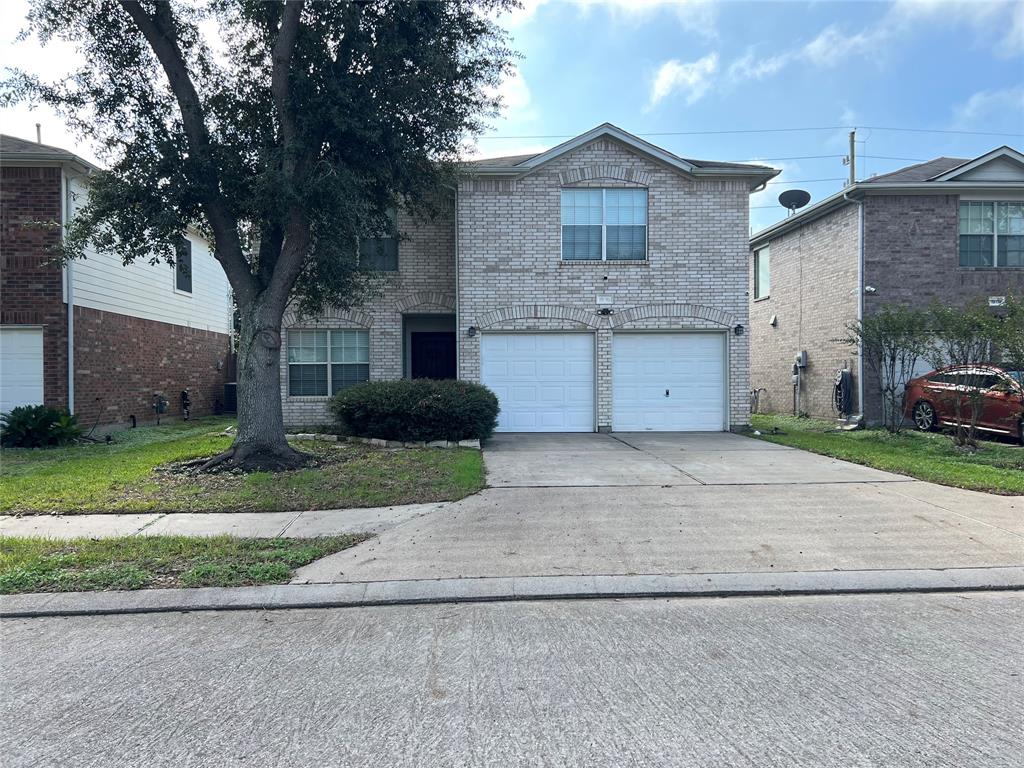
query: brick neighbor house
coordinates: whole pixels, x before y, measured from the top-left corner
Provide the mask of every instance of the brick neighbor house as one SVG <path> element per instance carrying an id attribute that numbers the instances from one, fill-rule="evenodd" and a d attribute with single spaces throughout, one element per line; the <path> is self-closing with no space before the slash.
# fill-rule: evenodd
<path id="1" fill-rule="evenodd" d="M 536 154 L 479 161 L 468 165 L 443 214 L 429 221 L 414 221 L 399 210 L 394 236 L 364 241 L 360 255 L 385 276 L 379 295 L 355 310 L 329 312 L 313 319 L 286 314 L 281 396 L 286 420 L 292 425 L 326 423 L 328 396 L 358 381 L 409 377 L 458 378 L 485 383 L 499 395 L 501 431 L 724 430 L 749 424 L 747 245 L 750 193 L 778 173 L 769 167 L 683 159 L 606 123 L 548 151 Z"/>
<path id="2" fill-rule="evenodd" d="M 934 299 L 958 307 L 973 298 L 1024 295 L 1024 154 L 1005 146 L 973 159 L 942 157 L 859 182 L 755 234 L 750 240 L 751 385 L 766 390 L 759 398 L 762 412 L 791 413 L 796 409 L 816 417 L 833 418 L 832 394 L 837 371 L 849 369 L 853 382 L 853 413 L 874 424 L 881 419 L 881 396 L 855 350 L 840 340 L 849 335 L 846 325 L 889 304 L 925 309 Z M 798 389 L 793 385 L 792 368 L 797 355 L 806 352 Z"/>
<path id="3" fill-rule="evenodd" d="M 154 420 L 153 395 L 160 392 L 169 402 L 168 417 L 181 415 L 180 391 L 189 389 L 193 415 L 210 414 L 222 394 L 230 356 L 231 306 L 227 280 L 202 236 L 189 230 L 178 243 L 178 266 L 140 262 L 125 267 L 117 256 L 92 252 L 64 267 L 52 262 L 65 220 L 70 221 L 87 200 L 87 178 L 97 168 L 66 150 L 2 135 L 0 139 L 0 375 L 0 413 L 21 405 L 44 403 L 73 411 L 84 426 L 105 426 Z"/>

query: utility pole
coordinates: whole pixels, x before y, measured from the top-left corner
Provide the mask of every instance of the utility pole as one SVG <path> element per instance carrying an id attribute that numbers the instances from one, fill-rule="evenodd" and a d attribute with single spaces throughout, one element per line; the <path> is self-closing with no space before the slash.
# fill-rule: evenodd
<path id="1" fill-rule="evenodd" d="M 856 129 L 852 129 L 849 134 L 849 154 L 847 158 L 847 163 L 849 166 L 849 185 L 853 185 L 856 181 Z"/>

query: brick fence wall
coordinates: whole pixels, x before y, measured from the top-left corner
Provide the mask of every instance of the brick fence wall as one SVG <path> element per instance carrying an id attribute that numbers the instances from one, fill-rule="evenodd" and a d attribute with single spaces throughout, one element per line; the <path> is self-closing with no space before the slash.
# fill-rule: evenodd
<path id="1" fill-rule="evenodd" d="M 67 345 L 66 312 L 63 300 L 63 270 L 54 262 L 53 250 L 60 240 L 61 204 L 61 170 L 55 167 L 5 167 L 0 170 L 0 325 L 43 325 L 44 367 L 44 403 L 54 407 L 65 407 L 67 403 Z"/>

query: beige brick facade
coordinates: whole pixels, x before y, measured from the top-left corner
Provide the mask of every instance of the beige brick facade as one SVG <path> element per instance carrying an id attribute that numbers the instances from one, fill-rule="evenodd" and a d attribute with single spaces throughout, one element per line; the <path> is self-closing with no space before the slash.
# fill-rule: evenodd
<path id="1" fill-rule="evenodd" d="M 395 285 L 357 311 L 307 321 L 293 327 L 367 327 L 370 331 L 372 380 L 403 376 L 401 325 L 403 312 L 457 312 L 458 375 L 465 380 L 480 380 L 480 333 L 500 331 L 576 331 L 596 335 L 596 427 L 608 430 L 612 425 L 611 340 L 616 330 L 717 330 L 726 335 L 728 352 L 728 424 L 738 428 L 749 424 L 748 335 L 734 335 L 735 325 L 748 326 L 747 284 L 749 179 L 691 177 L 642 155 L 607 136 L 583 145 L 518 178 L 466 177 L 458 193 L 458 276 L 455 272 L 455 225 L 451 219 L 417 225 L 399 248 L 400 271 Z M 571 186 L 648 188 L 648 259 L 634 262 L 566 262 L 561 259 L 560 189 Z M 288 423 L 316 423 L 326 419 L 326 399 L 292 398 L 283 392 Z M 407 297 L 431 298 L 407 307 Z M 599 308 L 612 309 L 612 315 L 598 315 Z M 471 325 L 481 332 L 469 336 Z"/>
<path id="2" fill-rule="evenodd" d="M 848 335 L 847 324 L 856 320 L 858 311 L 858 204 L 850 204 L 770 242 L 770 296 L 750 302 L 751 344 L 751 387 L 766 389 L 760 396 L 759 411 L 770 413 L 794 413 L 792 366 L 797 352 L 807 351 L 807 365 L 802 374 L 798 410 L 816 417 L 831 418 L 836 415 L 831 404 L 836 370 L 847 366 L 856 380 L 858 365 L 856 350 L 841 341 Z M 750 258 L 750 294 L 753 298 L 753 262 Z"/>

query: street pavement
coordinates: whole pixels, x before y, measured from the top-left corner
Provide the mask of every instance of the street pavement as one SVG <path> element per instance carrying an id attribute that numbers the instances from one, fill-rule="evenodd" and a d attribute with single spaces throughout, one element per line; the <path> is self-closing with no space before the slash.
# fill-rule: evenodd
<path id="1" fill-rule="evenodd" d="M 1 625 L 4 689 L 0 702 L 0 751 L 7 767 L 326 766 L 578 766 L 582 768 L 665 766 L 988 768 L 1018 768 L 1024 749 L 1024 653 L 1020 641 L 1024 602 L 1020 592 L 816 597 L 557 601 L 343 609 L 145 614 L 8 620 Z"/>

